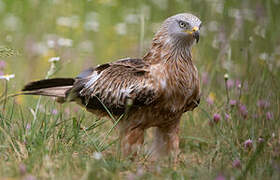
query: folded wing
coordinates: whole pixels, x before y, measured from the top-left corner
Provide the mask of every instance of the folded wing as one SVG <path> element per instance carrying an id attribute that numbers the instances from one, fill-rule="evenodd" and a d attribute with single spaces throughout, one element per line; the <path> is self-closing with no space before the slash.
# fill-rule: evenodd
<path id="1" fill-rule="evenodd" d="M 150 77 L 148 65 L 140 59 L 126 59 L 124 60 L 120 60 L 110 64 L 104 64 L 87 70 L 83 72 L 77 77 L 75 82 L 73 86 L 67 93 L 67 97 L 71 100 L 81 100 L 81 103 L 86 106 L 87 109 L 92 110 L 97 110 L 101 111 L 106 112 L 105 106 L 112 114 L 117 115 L 123 114 L 128 104 L 134 107 L 145 106 L 149 105 L 153 103 L 157 100 L 158 96 L 157 89 L 154 85 L 153 81 Z"/>

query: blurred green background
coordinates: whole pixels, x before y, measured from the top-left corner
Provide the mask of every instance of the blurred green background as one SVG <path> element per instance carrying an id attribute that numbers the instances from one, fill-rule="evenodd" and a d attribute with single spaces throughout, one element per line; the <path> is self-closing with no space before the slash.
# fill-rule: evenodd
<path id="1" fill-rule="evenodd" d="M 267 57 L 272 66 L 280 67 L 276 57 L 279 53 L 280 29 L 279 22 L 279 0 L 257 0 L 239 1 L 205 0 L 187 1 L 179 0 L 125 1 L 103 0 L 72 1 L 56 0 L 23 0 L 19 1 L 9 0 L 0 0 L 1 46 L 13 48 L 20 52 L 20 56 L 1 59 L 6 61 L 8 67 L 4 69 L 4 73 L 15 73 L 20 85 L 29 80 L 42 78 L 49 67 L 48 57 L 59 56 L 64 66 L 58 76 L 73 76 L 86 67 L 126 57 L 141 57 L 149 47 L 154 33 L 165 18 L 180 12 L 189 12 L 198 16 L 203 22 L 202 37 L 201 41 L 195 48 L 195 60 L 200 68 L 200 72 L 214 70 L 223 71 L 227 70 L 237 76 L 241 73 L 246 73 L 243 65 L 246 60 L 247 52 L 251 42 L 255 58 L 252 63 L 259 63 L 259 54 Z"/>
<path id="2" fill-rule="evenodd" d="M 192 13 L 202 19 L 201 40 L 193 48 L 193 58 L 201 76 L 202 98 L 200 106 L 194 113 L 188 113 L 183 117 L 181 129 L 181 147 L 183 154 L 187 156 L 182 161 L 179 169 L 168 168 L 162 171 L 162 175 L 149 172 L 147 174 L 159 179 L 195 178 L 200 179 L 215 178 L 221 174 L 227 178 L 234 177 L 244 178 L 249 173 L 249 179 L 279 179 L 280 134 L 279 130 L 280 96 L 280 0 L 140 0 L 136 1 L 118 0 L 0 0 L 0 75 L 9 74 L 16 74 L 8 83 L 8 94 L 18 92 L 27 82 L 44 78 L 50 68 L 49 58 L 60 57 L 58 64 L 58 70 L 52 77 L 74 77 L 82 70 L 95 65 L 127 57 L 141 57 L 147 52 L 152 41 L 153 35 L 164 19 L 172 15 L 183 12 Z M 61 178 L 76 178 L 83 176 L 90 178 L 97 174 L 108 179 L 117 177 L 122 179 L 124 171 L 138 174 L 137 166 L 118 163 L 108 160 L 104 164 L 96 162 L 88 166 L 90 154 L 96 150 L 88 139 L 93 139 L 98 134 L 104 134 L 104 128 L 85 137 L 80 132 L 77 145 L 70 150 L 67 143 L 56 145 L 56 151 L 45 150 L 46 146 L 37 146 L 36 141 L 44 145 L 49 144 L 49 138 L 60 133 L 56 131 L 38 140 L 41 135 L 41 128 L 47 125 L 46 118 L 52 122 L 52 118 L 64 119 L 56 112 L 39 120 L 43 126 L 37 126 L 31 123 L 32 116 L 28 108 L 35 108 L 38 97 L 26 97 L 20 96 L 7 102 L 7 112 L 2 108 L 0 119 L 6 119 L 8 123 L 2 123 L 0 134 L 0 153 L 7 152 L 7 155 L 13 157 L 16 148 L 20 151 L 21 145 L 11 148 L 11 142 L 21 142 L 29 138 L 30 143 L 25 144 L 28 158 L 13 158 L 6 160 L 0 156 L 1 165 L 0 177 L 21 177 L 19 163 L 23 162 L 31 174 L 38 178 L 53 179 L 57 176 Z M 210 127 L 208 123 L 216 112 L 222 115 L 222 121 L 217 128 Z M 226 82 L 230 100 L 233 100 L 230 111 L 225 106 L 228 100 L 225 85 L 224 74 L 228 73 L 230 79 Z M 43 99 L 50 112 L 61 108 L 48 100 Z M 249 139 L 253 140 L 253 150 L 244 150 L 243 142 Z M 29 135 L 24 129 L 28 122 L 38 128 Z M 241 169 L 232 168 L 231 162 L 237 158 L 243 164 Z M 43 165 L 46 161 L 61 165 L 62 169 Z M 264 138 L 266 145 L 259 150 L 258 141 L 260 137 Z M 79 151 L 81 158 L 72 162 L 72 155 Z M 4 92 L 6 81 L 1 80 L 0 95 Z M 87 114 L 88 121 L 85 126 L 91 122 L 92 115 Z M 114 148 L 106 152 L 114 157 Z M 61 142 L 64 137 L 59 136 L 57 143 Z M 36 161 L 41 163 L 42 167 L 36 166 Z M 66 123 L 65 127 L 73 126 Z M 75 112 L 72 118 L 77 118 Z M 104 169 L 100 172 L 98 166 Z M 3 136 L 4 130 L 8 135 Z M 255 156 L 261 157 L 258 161 Z M 66 171 L 69 175 L 64 177 Z M 46 153 L 50 159 L 46 159 Z M 53 158 L 61 162 L 56 162 Z"/>

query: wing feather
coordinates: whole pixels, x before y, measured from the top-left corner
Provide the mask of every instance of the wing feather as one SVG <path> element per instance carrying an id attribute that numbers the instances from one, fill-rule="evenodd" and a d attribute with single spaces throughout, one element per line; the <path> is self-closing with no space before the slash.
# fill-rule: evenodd
<path id="1" fill-rule="evenodd" d="M 67 93 L 70 97 L 70 94 L 76 94 L 71 96 L 81 99 L 83 104 L 90 110 L 94 110 L 105 111 L 103 104 L 114 114 L 117 115 L 124 113 L 127 103 L 128 98 L 133 101 L 132 107 L 144 106 L 149 105 L 157 100 L 158 96 L 157 92 L 157 88 L 153 86 L 153 82 L 149 75 L 149 71 L 148 66 L 145 62 L 140 59 L 126 59 L 124 60 L 120 60 L 110 64 L 100 65 L 95 68 L 87 70 L 81 73 L 77 78 L 72 89 Z"/>

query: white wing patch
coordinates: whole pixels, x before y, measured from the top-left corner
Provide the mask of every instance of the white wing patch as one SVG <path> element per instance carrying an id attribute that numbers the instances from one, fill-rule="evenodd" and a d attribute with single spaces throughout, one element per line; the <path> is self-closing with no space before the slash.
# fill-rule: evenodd
<path id="1" fill-rule="evenodd" d="M 85 88 L 89 88 L 90 87 L 98 80 L 102 73 L 102 72 L 98 74 L 96 70 L 90 77 L 90 80 L 85 84 Z"/>

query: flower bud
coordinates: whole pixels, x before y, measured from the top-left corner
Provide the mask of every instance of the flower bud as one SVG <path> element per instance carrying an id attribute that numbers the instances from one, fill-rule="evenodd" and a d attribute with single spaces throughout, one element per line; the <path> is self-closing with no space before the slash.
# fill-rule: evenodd
<path id="1" fill-rule="evenodd" d="M 224 74 L 224 79 L 227 81 L 229 79 L 229 75 L 227 74 L 228 73 Z"/>
<path id="2" fill-rule="evenodd" d="M 219 122 L 221 118 L 220 114 L 216 114 L 218 113 L 214 114 L 213 119 L 214 122 L 217 123 Z"/>

